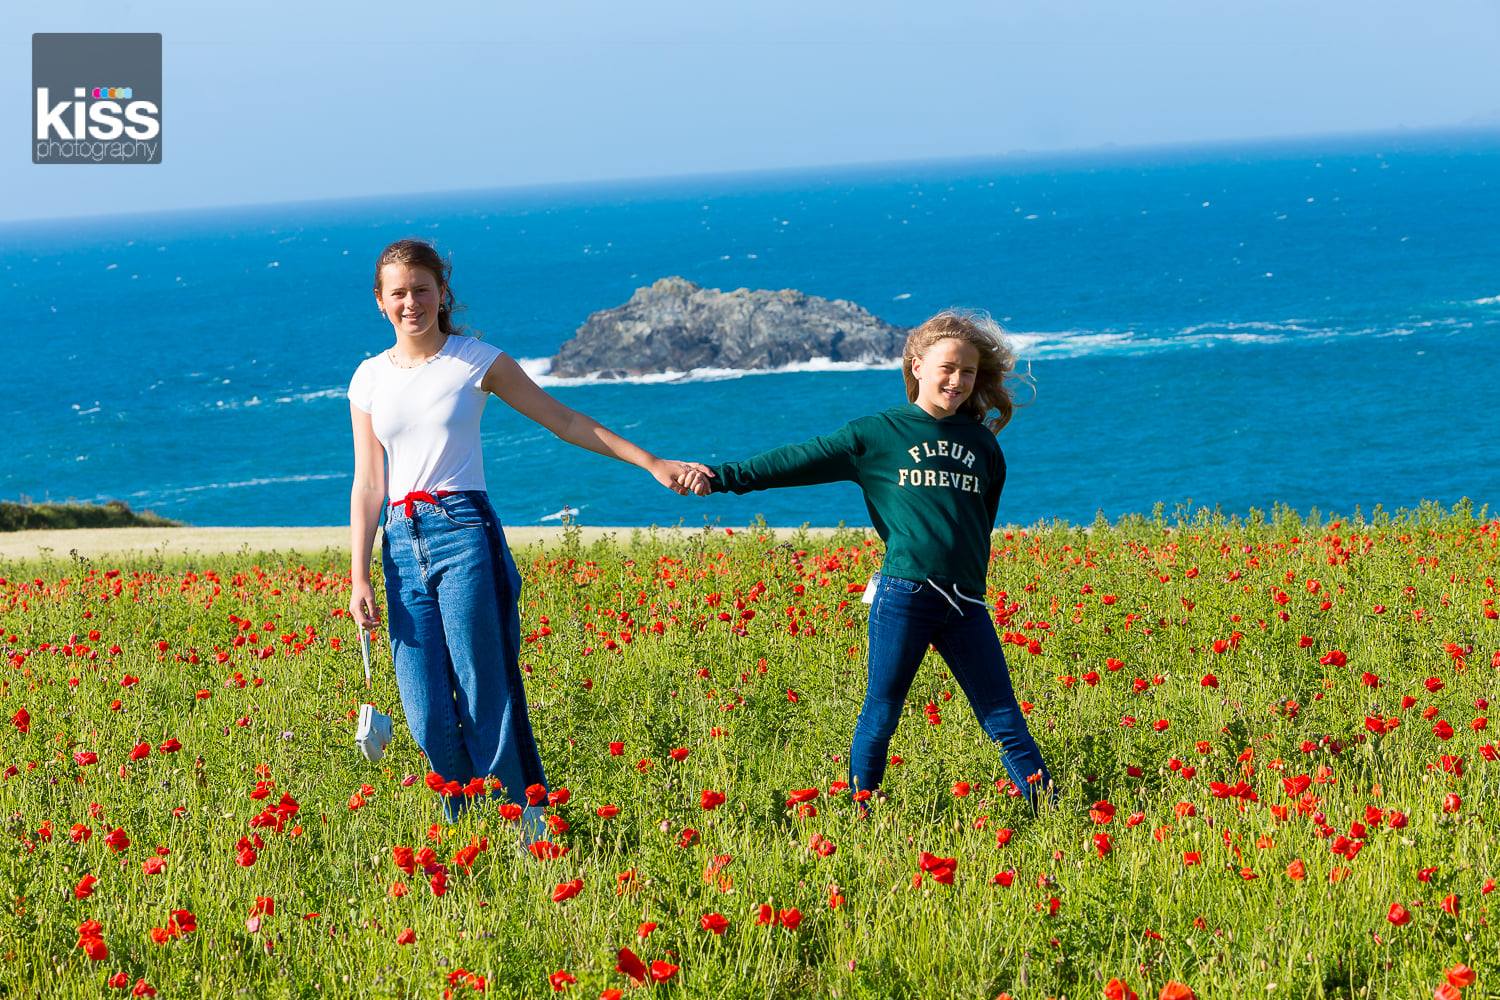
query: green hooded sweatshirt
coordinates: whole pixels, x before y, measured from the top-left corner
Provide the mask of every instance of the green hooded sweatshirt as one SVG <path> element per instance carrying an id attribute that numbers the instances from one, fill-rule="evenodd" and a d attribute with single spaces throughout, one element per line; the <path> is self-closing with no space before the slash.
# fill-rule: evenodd
<path id="1" fill-rule="evenodd" d="M 715 466 L 711 490 L 739 494 L 770 488 L 850 481 L 860 485 L 873 525 L 887 548 L 881 574 L 902 579 L 956 585 L 971 594 L 983 597 L 993 527 L 1006 472 L 1004 457 L 993 433 L 975 417 L 961 413 L 944 419 L 934 418 L 913 402 L 852 421 L 832 434 L 766 451 L 747 460 Z"/>

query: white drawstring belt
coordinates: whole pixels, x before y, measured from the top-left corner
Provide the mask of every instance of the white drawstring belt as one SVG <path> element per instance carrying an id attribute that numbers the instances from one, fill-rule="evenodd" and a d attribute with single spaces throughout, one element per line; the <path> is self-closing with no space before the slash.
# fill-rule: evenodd
<path id="1" fill-rule="evenodd" d="M 987 610 L 989 606 L 983 601 L 963 594 L 955 584 L 952 585 L 953 591 L 952 597 L 939 585 L 929 578 L 925 581 L 931 586 L 963 617 L 964 611 L 954 598 L 956 598 L 973 603 Z"/>

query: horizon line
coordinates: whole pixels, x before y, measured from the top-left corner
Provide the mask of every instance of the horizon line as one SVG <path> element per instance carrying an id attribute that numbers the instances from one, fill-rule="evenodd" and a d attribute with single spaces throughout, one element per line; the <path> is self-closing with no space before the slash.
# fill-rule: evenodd
<path id="1" fill-rule="evenodd" d="M 792 176 L 814 172 L 855 172 L 919 166 L 937 166 L 1004 161 L 1033 162 L 1107 156 L 1273 146 L 1323 140 L 1341 141 L 1382 138 L 1434 137 L 1444 135 L 1500 135 L 1500 123 L 1479 123 L 1334 132 L 1292 133 L 1222 139 L 1186 140 L 1126 145 L 1110 142 L 1089 146 L 1046 148 L 1020 148 L 994 153 L 853 162 L 849 161 L 727 170 L 690 171 L 672 174 L 641 174 L 582 180 L 548 181 L 408 192 L 397 191 L 341 196 L 297 198 L 284 201 L 257 201 L 191 205 L 181 207 L 72 215 L 32 216 L 0 220 L 0 230 L 28 227 L 95 222 L 118 222 L 134 219 L 301 207 L 348 205 L 402 197 L 426 201 L 470 195 L 531 194 L 652 187 L 670 183 Z"/>

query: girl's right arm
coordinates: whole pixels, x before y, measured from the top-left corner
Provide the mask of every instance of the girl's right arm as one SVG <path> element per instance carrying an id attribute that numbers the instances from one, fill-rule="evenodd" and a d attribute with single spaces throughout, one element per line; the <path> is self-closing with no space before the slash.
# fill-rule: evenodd
<path id="1" fill-rule="evenodd" d="M 770 449 L 742 462 L 733 462 L 715 467 L 716 476 L 708 483 L 712 492 L 732 492 L 738 494 L 770 488 L 811 485 L 841 481 L 857 481 L 856 459 L 860 451 L 859 442 L 852 423 L 832 434 L 818 437 L 807 442 Z"/>
<path id="2" fill-rule="evenodd" d="M 354 447 L 354 474 L 350 499 L 351 593 L 349 607 L 350 614 L 362 628 L 368 629 L 379 623 L 379 612 L 370 578 L 371 558 L 374 536 L 386 495 L 386 474 L 383 449 L 374 432 L 370 415 L 351 402 L 350 406 Z"/>

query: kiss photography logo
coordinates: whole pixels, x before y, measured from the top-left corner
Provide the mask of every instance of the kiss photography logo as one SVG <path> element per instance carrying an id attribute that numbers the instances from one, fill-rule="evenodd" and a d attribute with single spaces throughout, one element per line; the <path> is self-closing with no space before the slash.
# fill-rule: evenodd
<path id="1" fill-rule="evenodd" d="M 33 35 L 33 163 L 40 164 L 155 164 L 161 163 L 162 37 L 160 33 L 37 33 Z"/>

